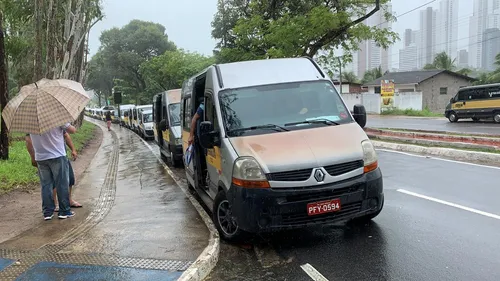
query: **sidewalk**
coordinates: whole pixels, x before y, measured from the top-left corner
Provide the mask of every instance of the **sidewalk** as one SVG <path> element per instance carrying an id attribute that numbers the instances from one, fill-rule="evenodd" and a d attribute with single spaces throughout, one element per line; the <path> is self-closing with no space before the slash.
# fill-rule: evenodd
<path id="1" fill-rule="evenodd" d="M 15 237 L 0 244 L 0 280 L 58 280 L 62 278 L 90 280 L 175 280 L 197 258 L 207 245 L 209 234 L 207 228 L 190 202 L 138 136 L 124 128 L 114 125 L 112 133 L 104 130 L 103 142 L 93 161 L 81 179 L 77 179 L 78 186 L 75 193 L 76 198 L 84 204 L 84 208 L 75 209 L 76 216 L 68 220 L 55 220 L 41 223 Z M 103 129 L 105 124 L 93 120 Z"/>

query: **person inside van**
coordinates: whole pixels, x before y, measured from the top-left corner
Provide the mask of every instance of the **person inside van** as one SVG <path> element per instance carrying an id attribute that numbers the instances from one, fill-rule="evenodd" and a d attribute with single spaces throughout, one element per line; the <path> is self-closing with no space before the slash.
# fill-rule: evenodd
<path id="1" fill-rule="evenodd" d="M 194 135 L 197 131 L 196 129 L 197 127 L 198 121 L 204 114 L 204 107 L 203 98 L 195 114 L 192 119 L 191 124 L 190 131 L 190 135 L 188 139 L 188 145 L 190 145 L 192 144 L 194 139 Z"/>

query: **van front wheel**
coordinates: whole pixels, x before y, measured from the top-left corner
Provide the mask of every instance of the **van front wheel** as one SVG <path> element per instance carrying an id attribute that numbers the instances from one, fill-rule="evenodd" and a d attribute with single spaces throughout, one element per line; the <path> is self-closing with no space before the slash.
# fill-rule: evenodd
<path id="1" fill-rule="evenodd" d="M 500 112 L 497 112 L 495 113 L 493 118 L 496 123 L 500 123 Z"/>
<path id="2" fill-rule="evenodd" d="M 458 121 L 458 117 L 455 112 L 450 112 L 452 113 L 449 113 L 448 117 L 449 121 L 453 123 Z"/>
<path id="3" fill-rule="evenodd" d="M 246 233 L 239 228 L 235 218 L 233 217 L 231 205 L 227 199 L 225 192 L 221 190 L 217 195 L 214 201 L 214 206 L 212 216 L 212 218 L 219 233 L 223 239 L 229 241 L 234 242 L 242 240 Z"/>

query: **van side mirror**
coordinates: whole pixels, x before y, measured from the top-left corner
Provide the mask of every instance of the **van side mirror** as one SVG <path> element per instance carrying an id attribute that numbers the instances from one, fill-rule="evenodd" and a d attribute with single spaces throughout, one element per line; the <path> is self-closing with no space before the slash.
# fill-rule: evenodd
<path id="1" fill-rule="evenodd" d="M 199 129 L 199 133 L 200 143 L 202 147 L 206 149 L 210 149 L 214 147 L 215 146 L 220 146 L 221 143 L 220 138 L 220 133 L 216 131 L 214 131 L 213 124 L 209 121 L 204 121 L 200 123 Z"/>
<path id="2" fill-rule="evenodd" d="M 362 128 L 364 128 L 367 122 L 367 116 L 365 107 L 363 105 L 357 104 L 358 105 L 354 105 L 353 112 L 353 116 L 355 120 L 360 126 Z"/>
<path id="3" fill-rule="evenodd" d="M 453 96 L 450 100 L 450 103 L 453 103 L 455 99 Z"/>
<path id="4" fill-rule="evenodd" d="M 166 131 L 168 129 L 168 125 L 167 120 L 164 119 L 160 121 L 159 126 L 160 130 L 162 131 Z"/>

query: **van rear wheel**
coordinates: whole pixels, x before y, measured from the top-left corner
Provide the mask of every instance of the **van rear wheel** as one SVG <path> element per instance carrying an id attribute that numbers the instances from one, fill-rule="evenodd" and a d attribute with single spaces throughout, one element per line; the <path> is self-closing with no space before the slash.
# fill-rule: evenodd
<path id="1" fill-rule="evenodd" d="M 241 241 L 245 237 L 246 233 L 239 228 L 235 218 L 233 216 L 231 207 L 224 191 L 220 190 L 214 201 L 214 206 L 212 214 L 212 218 L 217 229 L 221 237 L 225 240 L 233 242 Z"/>

